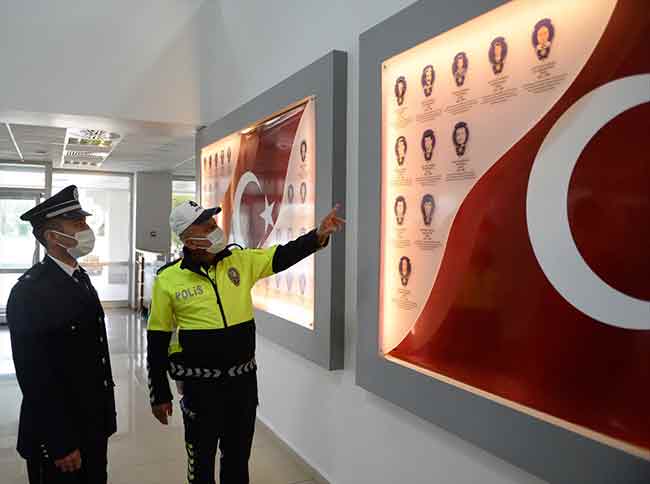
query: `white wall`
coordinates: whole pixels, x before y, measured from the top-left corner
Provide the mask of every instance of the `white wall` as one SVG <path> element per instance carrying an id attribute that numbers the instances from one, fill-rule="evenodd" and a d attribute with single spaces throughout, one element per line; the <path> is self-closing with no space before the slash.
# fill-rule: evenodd
<path id="1" fill-rule="evenodd" d="M 0 111 L 6 110 L 103 116 L 113 118 L 195 124 L 199 122 L 199 21 L 202 9 L 213 5 L 217 0 L 121 0 L 99 1 L 59 0 L 1 0 L 0 8 Z"/>
<path id="2" fill-rule="evenodd" d="M 358 181 L 357 157 L 358 89 L 358 34 L 413 2 L 406 0 L 331 0 L 324 2 L 313 0 L 275 0 L 271 2 L 259 0 L 222 0 L 211 7 L 210 15 L 204 18 L 201 84 L 201 118 L 206 124 L 224 115 L 333 49 L 340 49 L 349 52 L 348 179 L 347 219 L 351 222 L 346 234 L 348 243 L 346 329 L 346 371 L 329 373 L 260 337 L 258 347 L 258 360 L 260 364 L 261 418 L 311 464 L 334 484 L 525 483 L 538 482 L 535 478 L 354 385 L 354 359 L 356 312 L 356 273 L 357 235 L 354 222 L 357 211 L 356 188 Z M 443 8 L 453 8 L 453 2 L 438 0 Z"/>
<path id="3" fill-rule="evenodd" d="M 128 192 L 113 190 L 108 192 L 108 199 L 109 215 L 111 219 L 109 222 L 111 229 L 111 243 L 109 247 L 109 261 L 129 261 L 130 255 L 130 248 L 128 243 L 129 237 L 129 226 L 131 206 L 131 201 Z"/>
<path id="4" fill-rule="evenodd" d="M 155 252 L 165 254 L 169 252 L 171 245 L 171 231 L 169 223 L 169 215 L 171 211 L 172 195 L 172 176 L 170 172 L 137 172 L 135 176 L 135 202 L 134 206 L 135 212 L 135 249 L 141 251 Z"/>

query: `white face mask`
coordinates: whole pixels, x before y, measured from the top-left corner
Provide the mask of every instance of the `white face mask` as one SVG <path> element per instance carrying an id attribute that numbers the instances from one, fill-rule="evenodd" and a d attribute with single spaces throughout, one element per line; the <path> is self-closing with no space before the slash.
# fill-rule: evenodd
<path id="1" fill-rule="evenodd" d="M 219 226 L 213 231 L 202 238 L 194 237 L 187 239 L 190 240 L 207 240 L 211 242 L 211 246 L 204 249 L 209 253 L 216 254 L 223 250 L 226 246 L 225 234 Z"/>
<path id="2" fill-rule="evenodd" d="M 61 244 L 56 243 L 66 249 L 70 256 L 76 259 L 87 255 L 91 253 L 94 247 L 95 241 L 95 235 L 91 228 L 76 233 L 73 236 L 52 230 L 52 232 L 62 236 L 76 240 L 77 244 L 75 247 L 66 247 Z"/>

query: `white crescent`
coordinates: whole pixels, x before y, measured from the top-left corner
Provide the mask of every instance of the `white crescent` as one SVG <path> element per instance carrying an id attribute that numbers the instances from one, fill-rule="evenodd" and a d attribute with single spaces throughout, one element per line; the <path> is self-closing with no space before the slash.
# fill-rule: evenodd
<path id="1" fill-rule="evenodd" d="M 577 309 L 594 319 L 609 325 L 632 330 L 650 330 L 650 302 L 627 295 L 609 285 L 594 273 L 582 257 L 572 236 L 568 218 L 567 201 L 570 179 L 580 154 L 591 139 L 606 124 L 620 114 L 636 106 L 650 102 L 650 75 L 643 74 L 619 79 L 599 87 L 575 102 L 557 121 L 546 137 L 535 159 L 529 179 L 527 195 L 527 221 L 529 236 L 535 255 L 546 277 L 563 298 Z"/>
<path id="2" fill-rule="evenodd" d="M 234 207 L 233 230 L 234 242 L 241 244 L 246 244 L 246 241 L 242 233 L 240 217 L 242 197 L 247 185 L 254 182 L 262 192 L 262 188 L 259 180 L 253 172 L 247 171 L 241 176 L 236 189 L 233 202 Z"/>

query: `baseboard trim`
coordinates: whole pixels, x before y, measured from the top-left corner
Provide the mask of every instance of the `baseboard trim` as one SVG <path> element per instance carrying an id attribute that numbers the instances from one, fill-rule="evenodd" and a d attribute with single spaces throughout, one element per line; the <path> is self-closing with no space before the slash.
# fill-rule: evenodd
<path id="1" fill-rule="evenodd" d="M 308 462 L 295 447 L 280 435 L 271 424 L 267 422 L 264 418 L 258 415 L 258 423 L 266 429 L 276 440 L 278 444 L 298 462 L 305 467 L 308 472 L 313 475 L 313 480 L 318 484 L 335 484 L 323 472 Z"/>

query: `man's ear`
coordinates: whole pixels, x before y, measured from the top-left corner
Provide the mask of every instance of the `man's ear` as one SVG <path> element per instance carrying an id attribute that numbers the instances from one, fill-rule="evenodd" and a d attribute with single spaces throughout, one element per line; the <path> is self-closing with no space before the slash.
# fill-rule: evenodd
<path id="1" fill-rule="evenodd" d="M 65 237 L 61 237 L 56 234 L 52 229 L 47 229 L 44 233 L 44 238 L 47 244 L 48 248 L 55 246 L 59 246 L 64 245 L 62 246 L 67 247 Z"/>
<path id="2" fill-rule="evenodd" d="M 190 238 L 183 238 L 185 239 L 181 239 L 181 240 L 186 247 L 187 247 L 191 250 L 195 250 L 197 249 L 196 244 L 194 240 Z"/>
<path id="3" fill-rule="evenodd" d="M 43 238 L 46 243 L 46 247 L 50 247 L 52 245 L 57 243 L 57 240 L 56 235 L 52 230 L 48 229 L 43 232 Z"/>
<path id="4" fill-rule="evenodd" d="M 76 244 L 73 237 L 67 237 L 61 236 L 55 233 L 52 229 L 48 229 L 45 233 L 45 238 L 48 244 L 61 245 L 67 248 L 74 247 Z"/>
<path id="5" fill-rule="evenodd" d="M 197 246 L 197 241 L 191 238 L 191 234 L 184 233 L 180 235 L 181 242 L 190 250 L 195 250 L 199 248 L 201 248 Z"/>

